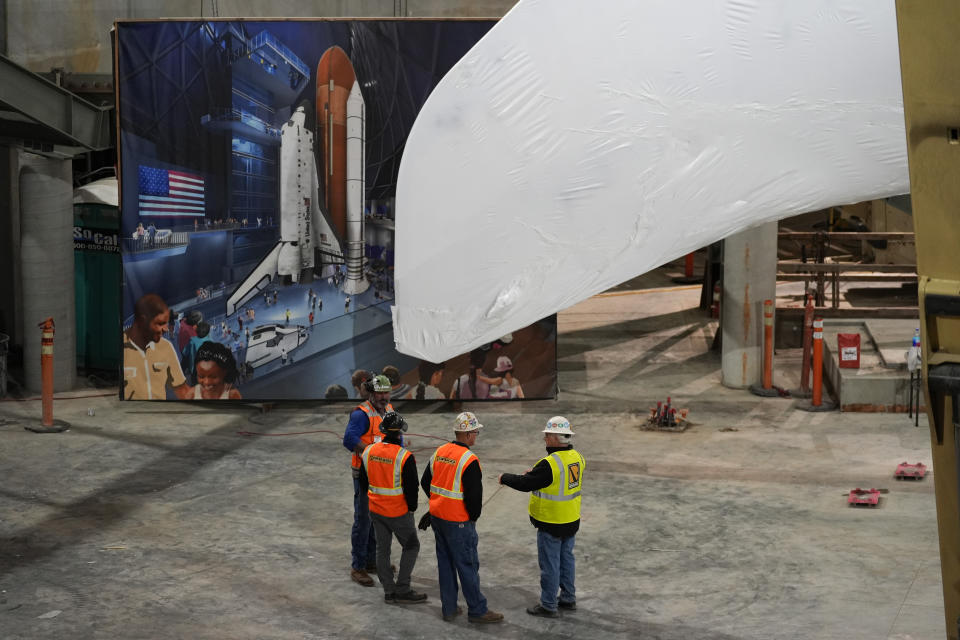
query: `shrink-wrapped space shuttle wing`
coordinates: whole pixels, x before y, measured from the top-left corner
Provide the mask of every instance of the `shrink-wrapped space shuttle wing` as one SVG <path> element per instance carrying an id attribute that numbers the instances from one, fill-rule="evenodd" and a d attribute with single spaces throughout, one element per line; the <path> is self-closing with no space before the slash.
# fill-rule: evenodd
<path id="1" fill-rule="evenodd" d="M 676 258 L 756 224 L 833 206 L 909 192 L 894 3 L 868 0 L 736 1 L 609 0 L 602 2 L 521 0 L 440 81 L 418 114 L 404 148 L 396 192 L 397 209 L 394 333 L 399 352 L 438 362 L 487 343 Z"/>

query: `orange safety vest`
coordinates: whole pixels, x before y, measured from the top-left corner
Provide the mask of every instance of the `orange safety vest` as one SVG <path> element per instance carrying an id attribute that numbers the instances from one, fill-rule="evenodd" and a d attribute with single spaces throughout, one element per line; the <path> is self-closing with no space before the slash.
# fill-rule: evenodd
<path id="1" fill-rule="evenodd" d="M 382 421 L 382 417 L 372 406 L 369 401 L 365 401 L 356 407 L 367 415 L 369 424 L 368 429 L 360 438 L 360 442 L 365 446 L 381 441 L 383 436 L 380 426 Z M 352 469 L 359 470 L 362 464 L 360 456 L 354 453 L 351 460 Z M 394 411 L 392 404 L 388 403 L 385 410 L 385 413 Z"/>
<path id="2" fill-rule="evenodd" d="M 479 464 L 477 456 L 466 447 L 452 443 L 447 443 L 436 450 L 430 461 L 431 475 L 429 510 L 432 515 L 445 520 L 457 522 L 466 522 L 469 518 L 464 502 L 464 495 L 462 489 L 462 480 L 463 474 L 468 465 L 475 461 Z"/>
<path id="3" fill-rule="evenodd" d="M 411 453 L 395 443 L 378 442 L 364 449 L 362 457 L 369 483 L 368 494 L 370 511 L 388 517 L 400 517 L 409 511 L 404 494 L 401 480 L 402 468 Z"/>

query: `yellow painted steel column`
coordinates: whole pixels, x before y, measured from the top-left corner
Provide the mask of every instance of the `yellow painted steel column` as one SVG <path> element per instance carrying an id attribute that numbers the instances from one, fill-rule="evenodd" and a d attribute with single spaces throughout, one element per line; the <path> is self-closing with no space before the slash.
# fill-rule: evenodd
<path id="1" fill-rule="evenodd" d="M 897 15 L 914 225 L 915 229 L 923 362 L 923 377 L 930 425 L 944 597 L 946 636 L 951 640 L 958 640 L 960 621 L 960 491 L 958 487 L 958 431 L 954 402 L 960 380 L 960 218 L 960 99 L 960 4 L 954 0 L 897 1 Z"/>

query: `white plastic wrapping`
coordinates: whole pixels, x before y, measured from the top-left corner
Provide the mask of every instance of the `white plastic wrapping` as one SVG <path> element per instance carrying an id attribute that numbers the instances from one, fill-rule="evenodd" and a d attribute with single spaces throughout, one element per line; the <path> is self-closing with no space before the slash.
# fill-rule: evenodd
<path id="1" fill-rule="evenodd" d="M 909 192 L 894 4 L 892 0 L 725 1 L 615 0 L 523 0 L 452 69 L 427 100 L 406 143 L 398 181 L 395 337 L 399 351 L 434 361 L 450 358 L 565 308 L 636 275 L 755 224 L 829 206 Z"/>

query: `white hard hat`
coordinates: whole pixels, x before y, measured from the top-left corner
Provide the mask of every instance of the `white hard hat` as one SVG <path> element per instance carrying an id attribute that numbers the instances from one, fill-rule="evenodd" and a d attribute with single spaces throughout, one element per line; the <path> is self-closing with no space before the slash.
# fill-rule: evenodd
<path id="1" fill-rule="evenodd" d="M 570 422 L 565 417 L 559 416 L 554 416 L 547 421 L 546 426 L 542 433 L 571 436 L 575 434 L 571 429 Z"/>
<path id="2" fill-rule="evenodd" d="M 477 431 L 483 427 L 476 416 L 471 412 L 462 412 L 457 416 L 454 431 L 459 432 L 468 432 Z"/>

